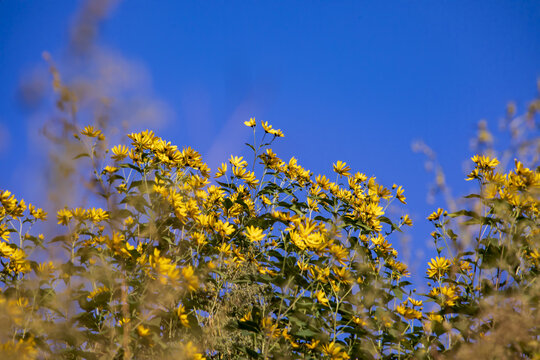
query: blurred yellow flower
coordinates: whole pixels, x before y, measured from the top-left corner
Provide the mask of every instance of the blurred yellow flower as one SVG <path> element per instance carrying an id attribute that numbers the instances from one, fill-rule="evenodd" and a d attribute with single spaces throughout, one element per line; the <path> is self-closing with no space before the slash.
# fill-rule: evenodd
<path id="1" fill-rule="evenodd" d="M 71 211 L 67 209 L 62 209 L 57 212 L 57 214 L 58 224 L 67 226 L 69 222 L 72 217 L 73 216 Z"/>
<path id="2" fill-rule="evenodd" d="M 176 312 L 179 319 L 181 323 L 184 327 L 190 327 L 188 319 L 184 306 L 181 303 L 177 308 Z"/>
<path id="3" fill-rule="evenodd" d="M 136 329 L 139 336 L 144 337 L 148 336 L 151 330 L 143 325 L 139 325 Z"/>
<path id="4" fill-rule="evenodd" d="M 88 125 L 90 126 L 87 126 L 80 132 L 81 134 L 92 138 L 100 136 L 102 134 L 101 130 L 95 129 L 93 128 L 95 127 Z"/>

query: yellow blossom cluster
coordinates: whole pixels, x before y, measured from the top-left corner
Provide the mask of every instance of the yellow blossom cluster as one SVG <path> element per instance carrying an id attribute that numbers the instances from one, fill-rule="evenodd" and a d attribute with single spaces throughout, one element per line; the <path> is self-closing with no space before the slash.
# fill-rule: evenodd
<path id="1" fill-rule="evenodd" d="M 422 301 L 415 300 L 409 297 L 406 301 L 396 307 L 396 311 L 405 318 L 411 320 L 418 319 L 422 319 Z M 419 309 L 415 309 L 416 306 Z M 408 306 L 409 304 L 413 307 Z"/>
<path id="2" fill-rule="evenodd" d="M 24 212 L 27 208 L 26 202 L 22 199 L 20 201 L 16 199 L 14 195 L 12 195 L 9 191 L 5 190 L 0 190 L 0 205 L 1 203 L 0 212 L 0 221 L 4 219 L 4 218 L 8 216 L 16 219 L 22 216 Z M 39 212 L 42 213 L 42 210 Z"/>
<path id="3" fill-rule="evenodd" d="M 506 253 L 501 234 L 523 230 L 524 237 L 514 236 L 522 245 L 512 277 L 525 277 L 524 271 L 538 269 L 540 253 L 533 239 L 539 235 L 533 221 L 518 223 L 524 216 L 531 220 L 538 212 L 539 173 L 518 162 L 509 174 L 497 174 L 498 160 L 483 155 L 472 158 L 476 167 L 469 177 L 481 180 L 483 206 L 495 199 L 509 203 L 516 223 L 512 229 L 498 229 L 495 207 L 480 215 L 464 212 L 476 226 L 486 226 L 478 239 L 477 253 L 469 251 L 444 253 L 437 245 L 437 254 L 427 265 L 427 278 L 432 290 L 423 296 L 434 305 L 424 313 L 423 304 L 404 278 L 411 275 L 406 264 L 400 260 L 391 234 L 413 224 L 408 214 L 403 214 L 397 223 L 391 219 L 395 213 L 387 208 L 406 203 L 403 186 L 384 187 L 375 177 L 354 171 L 345 161 L 337 161 L 327 170 L 334 175 L 314 174 L 293 157 L 285 162 L 269 147 L 283 132 L 253 118 L 243 123 L 254 130 L 264 129 L 261 142 L 252 144 L 253 156 L 230 155 L 212 175 L 201 155 L 190 147 L 181 149 L 148 130 L 129 134 L 130 143 L 103 150 L 109 157 L 94 173 L 100 186 L 94 208 L 63 208 L 56 212 L 56 223 L 66 226 L 64 235 L 56 236 L 49 244 L 62 244 L 62 260 L 34 262 L 24 244 L 41 244 L 44 238 L 22 233 L 20 247 L 10 241 L 11 234 L 20 232 L 7 220 L 22 219 L 26 211 L 29 224 L 47 218 L 45 211 L 17 200 L 7 191 L 0 192 L 0 255 L 3 267 L 2 279 L 14 289 L 26 279 L 40 285 L 35 295 L 17 294 L 14 306 L 20 311 L 9 315 L 22 327 L 25 309 L 44 314 L 44 318 L 72 324 L 77 336 L 91 335 L 100 346 L 81 345 L 70 350 L 86 352 L 112 358 L 125 354 L 143 358 L 175 353 L 189 359 L 219 358 L 273 357 L 346 359 L 359 357 L 358 348 L 375 359 L 398 353 L 407 358 L 434 344 L 432 338 L 422 337 L 420 323 L 438 333 L 479 292 L 478 268 L 483 260 L 492 261 L 484 274 L 498 274 L 491 270 Z M 435 242 L 460 240 L 447 225 L 455 215 L 440 208 L 427 217 L 437 227 Z M 92 125 L 79 131 L 85 141 L 104 141 L 104 133 Z M 71 302 L 50 304 L 56 289 L 72 291 L 62 295 Z M 28 334 L 37 334 L 37 325 L 30 324 Z M 483 233 L 492 231 L 489 239 L 481 238 Z M 24 346 L 12 341 L 9 346 Z"/>
<path id="4" fill-rule="evenodd" d="M 66 208 L 58 210 L 57 215 L 58 224 L 67 226 L 70 222 L 72 218 L 82 221 L 89 220 L 95 224 L 98 224 L 108 219 L 109 219 L 109 214 L 104 210 L 100 208 L 95 208 L 87 209 L 79 208 L 69 209 Z"/>

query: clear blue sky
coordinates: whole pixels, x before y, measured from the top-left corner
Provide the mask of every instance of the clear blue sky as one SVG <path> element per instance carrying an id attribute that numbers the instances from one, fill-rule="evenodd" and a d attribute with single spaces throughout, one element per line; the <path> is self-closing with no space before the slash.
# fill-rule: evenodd
<path id="1" fill-rule="evenodd" d="M 395 183 L 405 186 L 408 205 L 405 209 L 416 221 L 412 253 L 425 246 L 431 230 L 424 217 L 443 202 L 427 205 L 425 193 L 431 178 L 423 169 L 423 158 L 411 151 L 411 141 L 422 139 L 436 150 L 446 170 L 449 183 L 458 193 L 465 189 L 463 161 L 470 157 L 469 139 L 474 135 L 477 121 L 485 117 L 495 129 L 509 100 L 515 100 L 521 110 L 536 94 L 536 80 L 540 75 L 540 1 L 163 1 L 129 0 L 120 3 L 100 27 L 98 44 L 138 65 L 148 77 L 145 83 L 152 97 L 160 100 L 169 122 L 159 127 L 158 134 L 180 146 L 191 145 L 207 156 L 213 168 L 230 153 L 240 154 L 250 134 L 240 123 L 251 116 L 267 121 L 284 131 L 286 137 L 275 150 L 284 157 L 296 156 L 301 164 L 317 173 L 330 171 L 332 162 L 343 160 L 359 171 L 375 176 L 387 185 Z M 38 119 L 18 101 L 18 89 L 22 78 L 42 63 L 41 54 L 46 49 L 56 59 L 64 58 L 70 23 L 80 3 L 76 1 L 44 1 L 0 0 L 0 188 L 10 188 L 32 202 L 41 182 L 34 159 L 37 129 Z"/>

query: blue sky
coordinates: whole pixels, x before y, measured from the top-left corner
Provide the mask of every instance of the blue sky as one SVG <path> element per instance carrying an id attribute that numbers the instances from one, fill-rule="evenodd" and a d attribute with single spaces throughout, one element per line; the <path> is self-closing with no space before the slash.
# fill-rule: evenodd
<path id="1" fill-rule="evenodd" d="M 354 169 L 376 177 L 386 185 L 398 184 L 404 186 L 408 204 L 403 210 L 411 214 L 417 226 L 411 233 L 411 255 L 424 248 L 431 229 L 424 218 L 443 201 L 426 204 L 427 187 L 432 177 L 424 171 L 422 156 L 411 152 L 411 142 L 421 138 L 436 151 L 447 173 L 447 179 L 457 194 L 466 191 L 464 161 L 472 155 L 468 142 L 475 133 L 477 120 L 488 119 L 491 128 L 496 128 L 508 101 L 514 100 L 521 110 L 536 94 L 536 80 L 540 75 L 540 2 L 536 1 L 240 1 L 154 1 L 130 0 L 119 3 L 100 26 L 97 44 L 109 52 L 122 57 L 139 79 L 129 86 L 145 86 L 144 95 L 151 98 L 164 122 L 160 125 L 139 123 L 139 127 L 157 128 L 158 134 L 180 146 L 191 145 L 200 151 L 214 168 L 231 153 L 242 154 L 251 133 L 241 124 L 251 116 L 264 120 L 283 130 L 286 136 L 274 149 L 285 158 L 296 155 L 300 164 L 317 173 L 328 173 L 336 160 L 346 161 Z M 36 203 L 41 176 L 36 158 L 39 116 L 20 103 L 18 90 L 23 79 L 44 65 L 41 54 L 46 49 L 61 66 L 67 63 L 68 31 L 81 2 L 52 0 L 45 1 L 1 0 L 0 5 L 0 95 L 0 185 Z"/>

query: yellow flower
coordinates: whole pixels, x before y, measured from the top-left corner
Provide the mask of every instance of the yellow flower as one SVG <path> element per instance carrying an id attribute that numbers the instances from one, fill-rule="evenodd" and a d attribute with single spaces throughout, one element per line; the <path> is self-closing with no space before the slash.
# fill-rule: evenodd
<path id="1" fill-rule="evenodd" d="M 470 263 L 467 261 L 460 261 L 459 263 L 459 267 L 461 270 L 462 271 L 468 273 L 472 271 L 472 267 Z"/>
<path id="2" fill-rule="evenodd" d="M 94 208 L 86 210 L 86 214 L 87 218 L 91 220 L 94 224 L 96 224 L 109 218 L 109 214 L 107 212 L 100 208 Z"/>
<path id="3" fill-rule="evenodd" d="M 108 287 L 104 286 L 97 288 L 88 294 L 87 296 L 89 299 L 93 299 L 100 294 L 105 293 L 110 291 Z"/>
<path id="4" fill-rule="evenodd" d="M 113 154 L 111 157 L 113 159 L 119 161 L 124 159 L 128 154 L 128 148 L 124 145 L 116 145 L 118 146 L 114 146 L 111 150 Z"/>
<path id="5" fill-rule="evenodd" d="M 489 183 L 483 188 L 482 195 L 487 199 L 491 199 L 495 198 L 498 193 L 499 189 L 499 187 L 497 184 L 493 183 Z"/>
<path id="6" fill-rule="evenodd" d="M 54 278 L 53 274 L 55 270 L 55 267 L 52 261 L 48 261 L 47 263 L 43 262 L 44 263 L 39 263 L 36 270 L 36 273 L 40 276 L 44 278 Z"/>
<path id="7" fill-rule="evenodd" d="M 225 222 L 225 223 L 220 220 L 219 221 L 215 223 L 215 229 L 221 236 L 226 237 L 230 236 L 235 230 L 234 226 L 229 223 L 230 222 Z"/>
<path id="8" fill-rule="evenodd" d="M 5 240 L 3 241 L 9 242 L 10 232 L 8 229 L 7 224 L 1 224 L 0 227 L 0 239 Z"/>
<path id="9" fill-rule="evenodd" d="M 337 344 L 334 342 L 327 344 L 322 346 L 322 352 L 333 360 L 345 360 L 350 359 L 349 355 L 345 352 L 341 345 Z"/>
<path id="10" fill-rule="evenodd" d="M 427 272 L 428 277 L 433 278 L 437 278 L 437 279 L 444 275 L 448 270 L 450 266 L 450 261 L 447 259 L 443 257 L 437 257 L 434 259 L 432 258 L 430 263 L 428 264 L 429 268 Z"/>
<path id="11" fill-rule="evenodd" d="M 342 265 L 346 265 L 348 253 L 347 249 L 346 249 L 340 245 L 339 245 L 334 244 L 330 246 L 330 252 L 334 257 L 336 261 Z"/>
<path id="12" fill-rule="evenodd" d="M 363 319 L 359 317 L 355 316 L 354 316 L 352 320 L 353 320 L 353 322 L 359 326 L 366 326 L 367 324 L 367 322 Z"/>
<path id="13" fill-rule="evenodd" d="M 265 331 L 266 335 L 270 337 L 275 338 L 279 337 L 280 333 L 278 329 L 278 324 L 274 322 L 272 318 L 270 317 L 265 317 L 261 322 L 261 328 Z"/>
<path id="14" fill-rule="evenodd" d="M 429 295 L 433 297 L 435 297 L 441 295 L 443 304 L 447 306 L 454 306 L 459 298 L 459 296 L 457 293 L 456 289 L 453 287 L 447 286 L 443 286 L 445 287 L 438 288 L 434 288 L 430 291 Z"/>
<path id="15" fill-rule="evenodd" d="M 428 220 L 437 220 L 442 216 L 444 215 L 445 217 L 447 214 L 447 212 L 440 208 L 438 208 L 437 211 L 434 212 L 427 217 Z"/>
<path id="16" fill-rule="evenodd" d="M 180 304 L 177 309 L 176 312 L 178 317 L 179 317 L 181 324 L 185 327 L 190 327 L 188 319 L 184 306 L 181 304 Z"/>
<path id="17" fill-rule="evenodd" d="M 2 211 L 0 218 L 4 218 L 6 214 L 11 216 L 16 219 L 22 216 L 27 207 L 24 200 L 22 198 L 17 204 L 17 201 L 13 195 L 9 199 L 10 191 L 2 192 L 0 191 L 1 196 L 0 197 L 0 203 L 4 206 L 0 208 Z"/>
<path id="18" fill-rule="evenodd" d="M 182 275 L 187 285 L 189 291 L 195 291 L 199 286 L 198 280 L 194 273 L 194 269 L 190 264 L 189 266 L 182 268 Z"/>
<path id="19" fill-rule="evenodd" d="M 470 174 L 468 174 L 465 180 L 468 181 L 475 179 L 481 178 L 480 177 L 480 173 L 478 169 L 476 168 L 472 170 Z"/>
<path id="20" fill-rule="evenodd" d="M 263 230 L 257 227 L 252 226 L 248 226 L 245 231 L 244 234 L 250 241 L 255 242 L 261 241 L 265 238 L 266 234 L 263 234 Z"/>
<path id="21" fill-rule="evenodd" d="M 28 337 L 26 340 L 20 339 L 16 341 L 14 340 L 9 340 L 4 343 L 0 343 L 0 351 L 3 359 L 12 359 L 27 360 L 36 359 L 38 352 L 34 339 L 32 337 Z"/>
<path id="22" fill-rule="evenodd" d="M 130 216 L 128 216 L 124 221 L 124 225 L 128 227 L 132 225 L 134 223 L 134 219 Z"/>
<path id="23" fill-rule="evenodd" d="M 148 149 L 152 147 L 155 139 L 156 137 L 153 131 L 147 129 L 147 130 L 144 131 L 139 133 L 132 133 L 126 136 L 128 136 L 133 142 L 131 143 L 135 146 L 139 146 Z"/>
<path id="24" fill-rule="evenodd" d="M 395 275 L 399 278 L 403 276 L 409 277 L 410 273 L 407 268 L 407 265 L 403 263 L 392 258 L 386 260 L 389 267 L 397 272 Z"/>
<path id="25" fill-rule="evenodd" d="M 298 260 L 296 264 L 297 264 L 301 271 L 307 271 L 309 268 L 309 264 L 305 262 Z"/>
<path id="26" fill-rule="evenodd" d="M 220 253 L 226 256 L 230 256 L 232 254 L 231 245 L 226 243 L 222 243 L 218 250 L 219 250 Z"/>
<path id="27" fill-rule="evenodd" d="M 411 303 L 411 305 L 416 306 L 422 306 L 423 304 L 424 303 L 420 300 L 416 300 L 409 297 L 408 297 L 407 301 Z"/>
<path id="28" fill-rule="evenodd" d="M 349 284 L 352 283 L 352 277 L 350 272 L 347 268 L 343 267 L 339 268 L 337 267 L 333 267 L 334 272 L 339 281 L 345 284 Z"/>
<path id="29" fill-rule="evenodd" d="M 45 212 L 40 208 L 36 208 L 34 205 L 30 204 L 29 203 L 28 207 L 30 214 L 39 220 L 46 220 L 47 216 L 47 213 Z"/>
<path id="30" fill-rule="evenodd" d="M 404 195 L 403 197 L 404 188 L 403 190 L 402 186 L 399 186 L 396 191 L 396 197 L 398 200 L 404 204 L 406 204 L 405 197 Z"/>
<path id="31" fill-rule="evenodd" d="M 233 158 L 232 154 L 229 160 L 229 161 L 232 165 L 232 166 L 240 168 L 244 168 L 247 166 L 247 162 L 245 161 L 243 161 L 243 157 L 238 157 L 234 156 Z"/>
<path id="32" fill-rule="evenodd" d="M 73 216 L 71 211 L 67 209 L 62 209 L 57 212 L 58 225 L 59 224 L 67 226 L 69 222 L 72 217 Z"/>
<path id="33" fill-rule="evenodd" d="M 244 178 L 248 172 L 245 168 L 241 167 L 236 167 L 234 165 L 232 171 L 234 176 L 240 179 Z"/>
<path id="34" fill-rule="evenodd" d="M 241 322 L 252 321 L 252 319 L 251 312 L 247 312 L 240 320 Z"/>
<path id="35" fill-rule="evenodd" d="M 4 242 L 0 242 L 0 257 L 5 257 L 10 259 L 9 268 L 15 272 L 22 272 L 24 273 L 30 271 L 30 265 L 26 259 L 26 253 L 21 249 L 11 246 Z"/>
<path id="36" fill-rule="evenodd" d="M 227 169 L 227 164 L 223 163 L 222 163 L 220 167 L 218 169 L 215 175 L 215 178 L 217 178 L 221 177 L 226 173 Z"/>
<path id="37" fill-rule="evenodd" d="M 8 214 L 14 210 L 17 206 L 17 200 L 14 195 L 12 195 L 10 191 L 5 190 L 5 191 L 0 190 L 0 202 L 3 206 L 3 208 L 1 206 L 0 209 L 6 209 L 5 210 Z"/>
<path id="38" fill-rule="evenodd" d="M 294 341 L 293 337 L 287 332 L 290 331 L 286 328 L 282 330 L 282 337 L 287 340 L 288 340 L 292 347 L 294 348 L 298 348 L 300 345 Z"/>
<path id="39" fill-rule="evenodd" d="M 90 126 L 86 126 L 80 133 L 83 135 L 90 137 L 98 137 L 103 134 L 102 133 L 101 130 L 94 129 L 94 127 L 89 125 Z"/>
<path id="40" fill-rule="evenodd" d="M 320 290 L 314 294 L 316 295 L 318 301 L 322 304 L 326 306 L 330 305 L 329 304 L 329 301 L 326 296 L 324 292 L 321 290 Z"/>
<path id="41" fill-rule="evenodd" d="M 402 222 L 403 225 L 412 226 L 413 223 L 408 214 L 406 214 L 401 218 Z"/>
<path id="42" fill-rule="evenodd" d="M 411 320 L 414 319 L 420 319 L 422 316 L 421 312 L 417 310 L 410 308 L 406 307 L 405 304 L 401 304 L 403 305 L 399 305 L 396 307 L 396 311 L 401 315 L 407 319 Z"/>
<path id="43" fill-rule="evenodd" d="M 78 207 L 70 210 L 72 215 L 77 219 L 80 221 L 87 219 L 87 213 L 85 209 Z"/>
<path id="44" fill-rule="evenodd" d="M 188 343 L 184 345 L 183 350 L 184 359 L 195 360 L 205 360 L 206 358 L 202 355 L 194 344 L 190 341 Z"/>
<path id="45" fill-rule="evenodd" d="M 169 259 L 160 255 L 160 251 L 155 247 L 153 254 L 149 258 L 149 262 L 152 267 L 159 275 L 159 281 L 165 285 L 169 281 L 174 281 L 179 280 L 180 272 L 174 263 Z M 139 258 L 139 261 L 144 261 L 144 258 Z"/>
<path id="46" fill-rule="evenodd" d="M 120 185 L 116 187 L 116 189 L 120 194 L 126 192 L 127 192 L 127 185 L 125 183 L 121 183 Z"/>
<path id="47" fill-rule="evenodd" d="M 393 250 L 392 248 L 392 244 L 389 243 L 386 238 L 384 238 L 382 234 L 378 234 L 377 238 L 371 238 L 372 242 L 376 247 L 378 249 L 385 253 L 387 253 Z"/>
<path id="48" fill-rule="evenodd" d="M 484 169 L 494 169 L 499 163 L 499 162 L 496 158 L 492 159 L 491 160 L 489 156 L 482 156 L 476 155 L 471 158 L 471 159 L 479 168 Z"/>
<path id="49" fill-rule="evenodd" d="M 111 166 L 107 166 L 104 168 L 104 172 L 106 172 L 110 174 L 111 174 L 117 171 L 119 169 L 116 167 Z"/>
<path id="50" fill-rule="evenodd" d="M 333 171 L 342 176 L 348 176 L 350 175 L 349 170 L 350 172 L 350 168 L 345 162 L 339 161 L 336 162 L 338 163 L 333 164 Z"/>
<path id="51" fill-rule="evenodd" d="M 277 137 L 284 137 L 284 135 L 281 129 L 270 129 L 268 132 L 273 135 Z"/>
<path id="52" fill-rule="evenodd" d="M 244 124 L 245 125 L 248 127 L 254 127 L 256 126 L 256 122 L 255 118 L 250 118 L 250 120 L 249 121 L 245 121 Z"/>
<path id="53" fill-rule="evenodd" d="M 206 237 L 204 233 L 197 232 L 193 232 L 191 236 L 192 240 L 199 246 L 203 246 L 208 243 L 207 242 Z"/>
<path id="54" fill-rule="evenodd" d="M 316 340 L 310 343 L 307 343 L 305 344 L 307 348 L 313 350 L 318 346 L 320 342 L 319 340 Z"/>
<path id="55" fill-rule="evenodd" d="M 261 120 L 261 124 L 263 128 L 266 133 L 271 133 L 272 127 L 272 126 L 267 123 L 269 122 L 262 122 Z"/>
<path id="56" fill-rule="evenodd" d="M 330 184 L 330 180 L 323 175 L 318 175 L 315 180 L 317 184 L 318 185 L 324 190 L 328 190 Z"/>
<path id="57" fill-rule="evenodd" d="M 139 325 L 136 329 L 139 336 L 144 337 L 148 336 L 151 330 L 143 325 Z"/>
<path id="58" fill-rule="evenodd" d="M 444 320 L 442 316 L 438 314 L 432 313 L 428 313 L 427 315 L 429 319 L 429 320 L 438 322 L 442 322 Z"/>
<path id="59" fill-rule="evenodd" d="M 327 245 L 327 241 L 324 235 L 320 232 L 314 232 L 305 237 L 304 240 L 306 246 L 312 250 L 317 251 L 322 250 Z"/>

